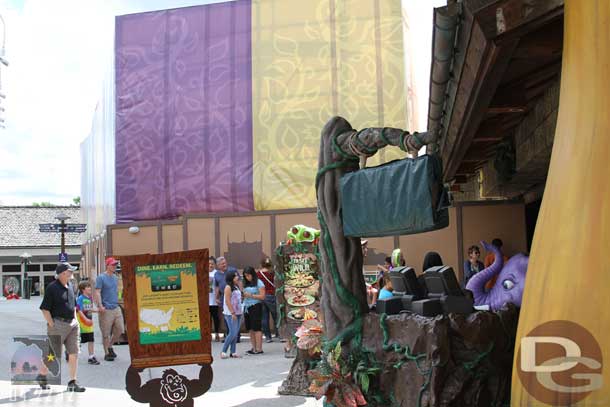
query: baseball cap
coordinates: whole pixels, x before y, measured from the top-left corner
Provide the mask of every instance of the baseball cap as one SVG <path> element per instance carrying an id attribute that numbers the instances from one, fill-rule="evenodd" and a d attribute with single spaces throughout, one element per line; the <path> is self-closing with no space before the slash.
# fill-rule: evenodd
<path id="1" fill-rule="evenodd" d="M 114 265 L 118 264 L 118 262 L 115 258 L 111 257 L 110 257 L 105 260 L 106 267 L 107 266 Z"/>
<path id="2" fill-rule="evenodd" d="M 72 264 L 66 263 L 59 263 L 56 268 L 56 274 L 60 274 L 63 272 L 68 270 L 73 272 L 77 270 L 79 268 L 71 265 Z"/>

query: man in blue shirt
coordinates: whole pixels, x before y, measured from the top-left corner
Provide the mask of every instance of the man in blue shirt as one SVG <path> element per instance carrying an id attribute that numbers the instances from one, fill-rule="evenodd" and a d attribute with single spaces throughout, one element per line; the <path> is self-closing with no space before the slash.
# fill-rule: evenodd
<path id="1" fill-rule="evenodd" d="M 103 338 L 103 343 L 105 355 L 104 361 L 113 361 L 117 356 L 112 347 L 113 344 L 117 342 L 124 331 L 124 325 L 122 313 L 118 301 L 118 279 L 115 274 L 118 261 L 111 257 L 105 260 L 106 267 L 106 271 L 97 277 L 95 287 L 96 294 L 95 298 L 99 312 L 99 322 L 100 328 Z"/>

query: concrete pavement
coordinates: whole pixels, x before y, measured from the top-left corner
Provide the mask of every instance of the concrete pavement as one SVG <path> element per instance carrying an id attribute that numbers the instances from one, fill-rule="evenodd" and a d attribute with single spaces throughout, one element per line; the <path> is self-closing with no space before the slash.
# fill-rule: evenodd
<path id="1" fill-rule="evenodd" d="M 102 365 L 92 366 L 87 364 L 86 347 L 79 356 L 78 377 L 79 383 L 87 388 L 86 393 L 74 394 L 65 391 L 68 378 L 66 361 L 62 360 L 62 385 L 52 386 L 51 390 L 42 391 L 35 386 L 15 386 L 10 383 L 10 365 L 12 354 L 12 337 L 22 335 L 45 334 L 45 323 L 39 308 L 41 297 L 32 297 L 31 300 L 0 301 L 0 345 L 4 351 L 0 353 L 0 405 L 19 406 L 75 406 L 79 405 L 98 406 L 143 406 L 132 400 L 124 389 L 125 373 L 129 365 L 129 350 L 127 345 L 114 347 L 119 357 L 113 362 L 104 362 L 99 329 L 95 322 L 96 354 Z M 312 398 L 281 396 L 277 395 L 277 389 L 288 372 L 292 361 L 283 357 L 282 344 L 278 342 L 263 345 L 264 355 L 245 356 L 241 359 L 220 359 L 221 343 L 212 342 L 214 380 L 211 389 L 202 397 L 195 399 L 195 406 L 211 406 L 228 407 L 233 406 L 254 407 L 258 406 L 273 407 L 321 406 L 322 402 Z M 190 378 L 196 377 L 198 371 L 196 366 L 182 366 L 174 369 Z M 143 382 L 151 378 L 160 377 L 163 368 L 145 370 L 142 374 Z M 238 346 L 238 353 L 243 354 L 249 347 L 249 339 L 242 335 L 242 341 Z"/>

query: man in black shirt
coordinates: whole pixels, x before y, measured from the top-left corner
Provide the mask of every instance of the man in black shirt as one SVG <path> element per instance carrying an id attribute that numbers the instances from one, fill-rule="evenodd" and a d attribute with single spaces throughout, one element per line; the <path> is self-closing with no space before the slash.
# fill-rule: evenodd
<path id="1" fill-rule="evenodd" d="M 59 263 L 56 268 L 56 280 L 47 286 L 40 308 L 47 323 L 47 332 L 55 355 L 61 355 L 61 345 L 65 345 L 68 356 L 70 379 L 67 390 L 75 392 L 84 392 L 85 388 L 77 384 L 76 379 L 78 348 L 79 325 L 75 315 L 75 296 L 71 281 L 73 271 L 77 269 L 68 263 Z M 42 389 L 49 389 L 46 378 L 47 370 L 43 363 L 38 381 Z"/>

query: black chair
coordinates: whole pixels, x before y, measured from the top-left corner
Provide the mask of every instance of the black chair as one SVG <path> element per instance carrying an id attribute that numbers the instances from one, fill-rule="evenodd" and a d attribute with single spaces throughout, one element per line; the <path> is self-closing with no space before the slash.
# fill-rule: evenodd
<path id="1" fill-rule="evenodd" d="M 413 312 L 417 313 L 424 316 L 432 317 L 442 313 L 446 315 L 450 313 L 470 314 L 473 310 L 473 302 L 471 298 L 465 296 L 460 287 L 454 272 L 452 268 L 448 266 L 437 266 L 427 269 L 424 273 L 424 278 L 428 293 L 428 298 L 423 300 L 413 302 L 412 307 Z"/>
<path id="2" fill-rule="evenodd" d="M 426 294 L 419 282 L 415 270 L 411 267 L 396 267 L 389 275 L 394 291 L 394 296 L 400 297 L 402 302 L 402 311 L 412 311 L 412 302 L 426 298 Z"/>

